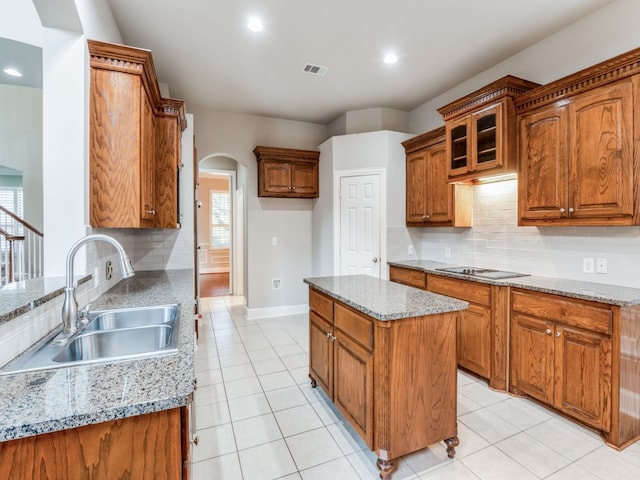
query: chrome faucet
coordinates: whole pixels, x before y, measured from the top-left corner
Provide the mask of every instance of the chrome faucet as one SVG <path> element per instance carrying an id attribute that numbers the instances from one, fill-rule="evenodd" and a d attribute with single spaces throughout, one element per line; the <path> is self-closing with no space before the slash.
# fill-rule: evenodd
<path id="1" fill-rule="evenodd" d="M 73 272 L 74 259 L 77 252 L 82 246 L 91 241 L 103 241 L 109 243 L 115 247 L 119 254 L 120 260 L 122 278 L 132 277 L 135 273 L 132 265 L 122 245 L 112 237 L 102 234 L 91 234 L 79 240 L 72 245 L 67 256 L 66 279 L 66 286 L 64 292 L 64 301 L 62 309 L 62 316 L 63 330 L 55 340 L 58 344 L 64 342 L 78 331 L 78 321 L 79 315 L 77 302 L 75 294 L 76 288 L 74 285 Z"/>

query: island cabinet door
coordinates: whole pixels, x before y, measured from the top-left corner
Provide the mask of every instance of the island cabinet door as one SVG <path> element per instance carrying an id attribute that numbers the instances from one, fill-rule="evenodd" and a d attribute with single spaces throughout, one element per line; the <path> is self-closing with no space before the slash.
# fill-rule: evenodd
<path id="1" fill-rule="evenodd" d="M 334 397 L 334 403 L 371 450 L 373 448 L 373 411 L 374 407 L 373 396 L 373 354 L 359 345 L 343 334 L 339 333 L 334 343 L 335 374 Z"/>
<path id="2" fill-rule="evenodd" d="M 334 366 L 333 359 L 333 327 L 314 312 L 310 310 L 309 315 L 309 361 L 310 375 L 322 388 L 330 399 L 333 397 L 333 370 Z"/>
<path id="3" fill-rule="evenodd" d="M 472 371 L 485 378 L 491 378 L 491 309 L 492 308 L 470 303 L 468 310 L 461 312 L 458 322 L 457 338 L 458 364 Z"/>

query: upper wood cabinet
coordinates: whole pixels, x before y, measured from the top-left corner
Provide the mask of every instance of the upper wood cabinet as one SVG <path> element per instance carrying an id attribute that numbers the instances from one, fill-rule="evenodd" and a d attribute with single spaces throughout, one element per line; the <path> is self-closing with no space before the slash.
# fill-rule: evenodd
<path id="1" fill-rule="evenodd" d="M 444 226 L 467 227 L 472 226 L 473 197 L 471 185 L 453 185 L 448 183 L 448 171 L 445 142 L 445 128 L 441 127 L 408 140 L 402 143 L 406 153 L 406 226 Z"/>
<path id="2" fill-rule="evenodd" d="M 258 197 L 312 198 L 317 198 L 319 194 L 319 178 L 318 165 L 320 152 L 303 150 L 256 146 L 254 151 L 258 164 Z"/>
<path id="3" fill-rule="evenodd" d="M 184 101 L 161 98 L 151 52 L 147 50 L 89 40 L 88 45 L 91 58 L 90 89 L 90 224 L 94 227 L 127 228 L 151 227 L 162 228 L 175 228 L 179 226 L 178 209 L 178 188 L 181 163 L 181 134 L 186 126 Z"/>
<path id="4" fill-rule="evenodd" d="M 640 225 L 638 187 L 640 180 L 640 170 L 636 166 L 638 151 L 634 139 L 638 138 L 640 121 L 634 120 L 635 106 L 638 102 L 640 48 L 638 49 L 526 93 L 515 100 L 519 132 L 519 225 Z"/>
<path id="5" fill-rule="evenodd" d="M 446 134 L 446 155 L 449 181 L 453 182 L 474 180 L 483 177 L 514 172 L 516 171 L 516 133 L 515 114 L 513 98 L 540 85 L 512 76 L 506 76 L 437 110 L 445 119 Z"/>

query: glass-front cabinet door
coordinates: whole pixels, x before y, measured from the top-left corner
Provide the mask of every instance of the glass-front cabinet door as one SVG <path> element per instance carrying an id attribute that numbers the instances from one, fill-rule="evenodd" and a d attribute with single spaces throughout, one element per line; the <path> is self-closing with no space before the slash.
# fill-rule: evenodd
<path id="1" fill-rule="evenodd" d="M 473 131 L 473 140 L 472 171 L 485 170 L 502 166 L 501 138 L 502 132 L 502 104 L 499 103 L 479 112 L 475 113 L 471 116 L 471 123 Z"/>
<path id="2" fill-rule="evenodd" d="M 471 151 L 469 139 L 470 129 L 470 123 L 468 118 L 464 118 L 459 121 L 447 126 L 447 153 L 449 164 L 449 177 L 465 174 L 470 171 L 471 164 L 470 159 Z"/>

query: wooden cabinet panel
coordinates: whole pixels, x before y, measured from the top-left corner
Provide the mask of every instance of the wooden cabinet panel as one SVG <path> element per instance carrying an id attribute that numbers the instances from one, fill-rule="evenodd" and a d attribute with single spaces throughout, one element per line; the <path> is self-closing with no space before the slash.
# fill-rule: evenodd
<path id="1" fill-rule="evenodd" d="M 141 100 L 141 110 L 140 114 L 141 130 L 141 136 L 139 145 L 140 153 L 140 174 L 141 176 L 140 215 L 142 219 L 153 224 L 156 217 L 155 186 L 155 124 L 154 113 L 149 99 L 145 91 L 140 94 Z"/>
<path id="2" fill-rule="evenodd" d="M 319 177 L 318 164 L 320 152 L 260 146 L 255 146 L 254 154 L 258 163 L 258 197 L 305 198 L 317 198 L 319 193 Z"/>
<path id="3" fill-rule="evenodd" d="M 583 301 L 541 293 L 513 290 L 512 295 L 512 310 L 552 321 L 560 320 L 563 324 L 573 326 L 605 334 L 610 334 L 612 330 L 612 312 L 610 307 L 593 302 Z"/>
<path id="4" fill-rule="evenodd" d="M 640 50 L 637 49 L 525 93 L 515 99 L 520 135 L 518 158 L 519 162 L 519 225 L 640 225 L 640 198 L 637 187 L 640 177 L 637 159 L 638 149 L 633 139 L 638 137 L 640 127 L 634 111 L 638 102 L 640 79 L 636 65 L 640 58 Z"/>
<path id="5" fill-rule="evenodd" d="M 446 440 L 448 454 L 453 457 L 457 445 L 455 336 L 457 312 L 388 321 L 378 321 L 356 311 L 336 300 L 332 310 L 323 305 L 325 296 L 310 289 L 310 304 L 334 312 L 335 325 L 326 322 L 312 309 L 309 314 L 310 324 L 310 376 L 312 386 L 320 385 L 362 439 L 379 456 L 378 465 L 383 479 L 391 475 L 393 459 L 424 448 L 440 440 Z"/>
<path id="6" fill-rule="evenodd" d="M 325 295 L 309 288 L 309 305 L 310 309 L 318 314 L 331 323 L 333 322 L 333 300 Z"/>
<path id="7" fill-rule="evenodd" d="M 554 364 L 554 339 L 553 335 L 554 327 L 553 323 L 516 313 L 512 315 L 511 354 L 511 387 L 525 393 L 532 397 L 549 404 L 553 404 Z"/>
<path id="8" fill-rule="evenodd" d="M 374 411 L 373 390 L 373 355 L 348 338 L 339 334 L 335 343 L 335 372 L 334 403 L 345 417 L 349 420 L 351 425 L 365 442 L 369 448 L 373 450 L 373 415 Z"/>
<path id="9" fill-rule="evenodd" d="M 606 306 L 596 307 L 587 302 L 531 292 L 516 291 L 512 294 L 511 384 L 514 391 L 525 393 L 546 403 L 575 418 L 604 432 L 609 432 L 612 424 L 612 404 L 614 400 L 613 375 L 611 312 Z"/>
<path id="10" fill-rule="evenodd" d="M 461 312 L 458 320 L 457 341 L 457 358 L 458 364 L 478 374 L 485 378 L 489 378 L 491 373 L 491 347 L 492 343 L 491 334 L 491 308 L 474 304 L 470 304 L 468 310 Z"/>
<path id="11" fill-rule="evenodd" d="M 426 289 L 426 272 L 405 268 L 390 266 L 389 271 L 389 277 L 391 281 L 422 289 Z"/>
<path id="12" fill-rule="evenodd" d="M 569 181 L 569 192 L 568 207 L 573 210 L 571 218 L 592 217 L 633 217 L 633 189 L 632 180 L 633 150 L 633 95 L 631 81 L 625 81 L 592 91 L 587 95 L 576 98 L 569 103 L 569 126 L 570 150 L 568 159 Z"/>
<path id="13" fill-rule="evenodd" d="M 373 349 L 373 326 L 370 320 L 365 318 L 359 314 L 340 304 L 336 304 L 334 308 L 335 312 L 335 327 L 343 332 L 359 343 L 365 348 L 370 350 Z"/>
<path id="14" fill-rule="evenodd" d="M 186 125 L 184 101 L 161 98 L 150 51 L 90 40 L 88 44 L 91 60 L 90 83 L 90 222 L 92 227 L 123 228 L 139 228 L 143 227 L 176 228 L 178 224 L 178 167 L 180 163 L 180 136 Z M 176 128 L 166 128 L 164 117 L 172 119 Z"/>
<path id="15" fill-rule="evenodd" d="M 318 382 L 328 396 L 332 399 L 334 383 L 333 380 L 334 362 L 333 341 L 332 343 L 333 326 L 325 321 L 314 312 L 312 310 L 309 314 L 309 357 L 310 373 L 314 379 Z"/>
<path id="16" fill-rule="evenodd" d="M 428 290 L 437 293 L 453 297 L 470 302 L 486 306 L 491 306 L 491 286 L 486 284 L 435 275 L 430 275 L 428 279 Z"/>
<path id="17" fill-rule="evenodd" d="M 406 220 L 407 226 L 444 226 L 467 227 L 472 225 L 473 200 L 471 186 L 467 185 L 453 185 L 448 183 L 448 169 L 443 127 L 423 134 L 408 140 L 402 143 L 407 154 L 406 159 Z"/>
<path id="18" fill-rule="evenodd" d="M 607 432 L 610 430 L 611 408 L 611 349 L 612 343 L 610 338 L 597 334 L 578 330 L 568 327 L 556 326 L 555 333 L 556 338 L 555 347 L 556 377 L 553 406 L 588 424 Z"/>
<path id="19" fill-rule="evenodd" d="M 526 158 L 526 162 L 521 162 L 519 173 L 518 206 L 520 220 L 529 219 L 540 219 L 559 218 L 562 214 L 561 209 L 566 208 L 566 200 L 568 196 L 568 174 L 565 157 L 568 147 L 567 108 L 553 106 L 541 111 L 525 115 L 519 119 L 519 144 L 521 158 Z"/>
<path id="20" fill-rule="evenodd" d="M 427 189 L 425 180 L 427 177 L 427 159 L 428 155 L 426 151 L 422 150 L 406 156 L 406 220 L 407 224 L 418 223 L 424 223 L 427 212 Z"/>
<path id="21" fill-rule="evenodd" d="M 48 480 L 71 479 L 104 480 L 131 478 L 146 480 L 182 480 L 181 409 L 172 409 L 138 416 L 4 442 L 0 442 L 0 478 L 27 480 Z"/>
<path id="22" fill-rule="evenodd" d="M 505 76 L 472 93 L 438 109 L 445 121 L 446 133 L 446 151 L 449 181 L 471 181 L 484 176 L 516 172 L 516 119 L 513 98 L 540 85 L 512 76 Z"/>

